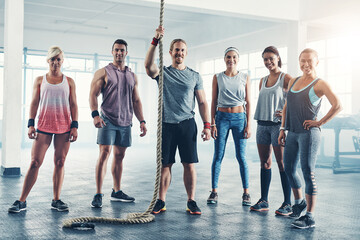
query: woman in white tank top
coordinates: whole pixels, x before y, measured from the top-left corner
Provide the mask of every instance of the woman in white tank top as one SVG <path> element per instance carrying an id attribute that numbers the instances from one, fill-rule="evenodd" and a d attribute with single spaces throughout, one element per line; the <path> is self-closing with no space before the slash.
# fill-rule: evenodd
<path id="1" fill-rule="evenodd" d="M 217 192 L 218 182 L 222 160 L 224 156 L 227 139 L 231 129 L 235 145 L 236 153 L 236 158 L 239 164 L 239 168 L 242 182 L 243 190 L 242 204 L 248 206 L 251 204 L 249 192 L 249 177 L 248 168 L 245 156 L 246 142 L 250 135 L 250 79 L 248 75 L 238 71 L 237 66 L 239 59 L 239 52 L 235 47 L 230 47 L 225 50 L 224 60 L 226 64 L 226 71 L 214 75 L 212 89 L 211 122 L 211 134 L 215 141 L 211 175 L 212 188 L 211 193 L 207 201 L 210 204 L 217 203 L 218 197 Z"/>
<path id="2" fill-rule="evenodd" d="M 263 51 L 262 55 L 265 67 L 269 70 L 269 75 L 260 79 L 259 90 L 259 96 L 254 118 L 258 121 L 256 139 L 261 166 L 260 180 L 261 186 L 261 197 L 257 203 L 249 208 L 254 211 L 269 211 L 268 194 L 271 180 L 272 150 L 273 148 L 280 174 L 284 197 L 284 201 L 280 208 L 275 211 L 276 215 L 286 216 L 292 214 L 291 203 L 291 189 L 288 179 L 284 170 L 283 155 L 284 148 L 278 144 L 277 140 L 279 135 L 282 109 L 285 103 L 286 90 L 291 77 L 289 74 L 281 72 L 280 68 L 282 64 L 278 50 L 274 46 L 269 46 Z"/>
<path id="3" fill-rule="evenodd" d="M 46 75 L 37 77 L 34 82 L 33 91 L 33 95 L 30 108 L 28 127 L 28 137 L 34 140 L 32 147 L 31 163 L 26 175 L 20 199 L 15 201 L 8 211 L 16 213 L 26 210 L 26 199 L 36 181 L 40 166 L 42 165 L 46 151 L 54 138 L 54 153 L 53 196 L 51 208 L 60 211 L 68 211 L 68 205 L 60 200 L 60 194 L 64 178 L 64 165 L 66 156 L 70 146 L 70 142 L 74 142 L 77 138 L 78 118 L 78 109 L 76 99 L 75 84 L 74 80 L 64 75 L 61 71 L 61 67 L 64 61 L 63 52 L 59 47 L 54 46 L 49 49 L 47 59 L 49 66 L 49 70 Z M 35 118 L 38 112 L 38 118 L 37 129 L 35 129 Z"/>

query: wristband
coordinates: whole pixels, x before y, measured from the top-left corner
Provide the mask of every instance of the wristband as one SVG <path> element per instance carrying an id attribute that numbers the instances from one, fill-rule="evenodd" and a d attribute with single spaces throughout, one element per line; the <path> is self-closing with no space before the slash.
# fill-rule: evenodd
<path id="1" fill-rule="evenodd" d="M 214 124 L 210 125 L 210 127 L 215 127 L 216 125 L 217 124 Z"/>
<path id="2" fill-rule="evenodd" d="M 30 119 L 29 118 L 27 127 L 29 128 L 30 126 L 34 127 L 35 125 L 35 120 L 34 119 Z"/>
<path id="3" fill-rule="evenodd" d="M 204 122 L 204 129 L 211 129 L 210 123 L 208 122 Z"/>
<path id="4" fill-rule="evenodd" d="M 78 121 L 72 121 L 70 128 L 77 128 L 78 130 Z"/>
<path id="5" fill-rule="evenodd" d="M 93 110 L 91 114 L 92 118 L 96 118 L 94 117 L 99 116 L 99 114 L 98 110 L 94 110 L 94 112 Z"/>
<path id="6" fill-rule="evenodd" d="M 280 131 L 283 130 L 285 131 L 285 127 L 280 127 L 279 131 L 280 129 Z"/>
<path id="7" fill-rule="evenodd" d="M 152 40 L 151 44 L 155 46 L 157 46 L 159 41 L 160 40 L 154 37 Z"/>
<path id="8" fill-rule="evenodd" d="M 142 124 L 142 123 L 146 124 L 146 122 L 147 121 L 144 120 L 140 121 L 140 124 Z"/>

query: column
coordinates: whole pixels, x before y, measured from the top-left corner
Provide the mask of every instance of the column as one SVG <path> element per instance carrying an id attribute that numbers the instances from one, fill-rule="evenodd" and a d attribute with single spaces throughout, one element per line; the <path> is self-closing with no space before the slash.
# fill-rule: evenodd
<path id="1" fill-rule="evenodd" d="M 23 45 L 24 11 L 24 0 L 5 0 L 4 39 L 4 76 L 3 99 L 4 104 L 3 109 L 2 142 L 1 175 L 11 177 L 20 176 L 21 156 L 20 158 L 21 146 L 21 139 L 22 125 L 21 114 L 22 104 L 21 100 L 22 96 L 22 67 Z"/>
<path id="2" fill-rule="evenodd" d="M 299 66 L 299 60 L 298 62 L 300 52 L 306 47 L 307 37 L 307 28 L 306 24 L 299 21 L 294 21 L 288 23 L 288 56 L 287 55 L 288 61 L 287 60 L 288 67 L 287 72 L 293 77 L 295 77 L 301 75 L 301 72 Z"/>

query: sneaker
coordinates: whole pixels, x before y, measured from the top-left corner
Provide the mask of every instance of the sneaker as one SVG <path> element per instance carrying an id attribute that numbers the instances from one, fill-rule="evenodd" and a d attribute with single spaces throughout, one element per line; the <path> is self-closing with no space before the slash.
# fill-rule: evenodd
<path id="1" fill-rule="evenodd" d="M 187 202 L 187 206 L 186 211 L 190 213 L 190 214 L 194 214 L 199 215 L 201 214 L 201 212 L 200 208 L 199 208 L 194 200 L 190 200 Z"/>
<path id="2" fill-rule="evenodd" d="M 293 218 L 298 218 L 307 206 L 307 204 L 305 200 L 303 199 L 301 203 L 299 204 L 294 204 L 292 207 L 292 211 L 293 211 L 289 216 Z"/>
<path id="3" fill-rule="evenodd" d="M 217 192 L 215 192 L 211 191 L 211 193 L 207 200 L 207 203 L 210 204 L 216 204 L 218 200 L 218 196 Z"/>
<path id="4" fill-rule="evenodd" d="M 251 201 L 250 194 L 244 193 L 242 197 L 242 205 L 245 206 L 249 206 L 251 205 Z"/>
<path id="5" fill-rule="evenodd" d="M 276 215 L 287 216 L 288 216 L 293 213 L 291 205 L 284 202 L 279 209 L 278 208 L 275 212 Z"/>
<path id="6" fill-rule="evenodd" d="M 268 202 L 262 199 L 260 199 L 256 204 L 250 207 L 250 210 L 262 212 L 260 211 L 267 211 L 269 210 L 269 206 Z"/>
<path id="7" fill-rule="evenodd" d="M 99 193 L 98 193 L 94 195 L 93 200 L 91 204 L 92 207 L 97 208 L 101 208 L 102 206 L 102 200 L 103 194 Z"/>
<path id="8" fill-rule="evenodd" d="M 157 214 L 161 212 L 166 211 L 166 209 L 165 202 L 159 199 L 157 199 L 157 201 L 154 207 L 152 212 L 153 214 Z"/>
<path id="9" fill-rule="evenodd" d="M 22 202 L 18 200 L 16 200 L 8 210 L 8 212 L 13 213 L 18 213 L 22 211 L 26 210 L 26 201 L 24 202 Z"/>
<path id="10" fill-rule="evenodd" d="M 305 215 L 301 217 L 296 220 L 291 224 L 293 227 L 302 229 L 315 227 L 315 223 L 314 219 L 311 218 L 307 215 Z"/>
<path id="11" fill-rule="evenodd" d="M 56 210 L 59 211 L 68 211 L 69 209 L 68 205 L 59 199 L 60 200 L 52 200 L 51 207 L 51 208 Z"/>
<path id="12" fill-rule="evenodd" d="M 111 197 L 110 200 L 113 201 L 130 202 L 134 202 L 135 200 L 135 198 L 129 196 L 120 190 L 117 192 L 114 191 L 114 189 L 112 189 Z"/>

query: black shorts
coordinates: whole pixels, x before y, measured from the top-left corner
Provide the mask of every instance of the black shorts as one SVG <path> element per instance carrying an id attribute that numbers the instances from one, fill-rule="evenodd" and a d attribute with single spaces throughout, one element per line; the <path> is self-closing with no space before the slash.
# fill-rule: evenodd
<path id="1" fill-rule="evenodd" d="M 50 136 L 56 135 L 60 135 L 70 133 L 70 131 L 63 133 L 59 134 L 55 133 L 52 133 L 41 131 L 37 129 L 36 128 L 36 132 L 41 133 L 47 135 L 52 135 Z"/>
<path id="2" fill-rule="evenodd" d="M 194 119 L 192 117 L 191 119 L 185 120 L 181 122 L 176 124 L 168 123 L 163 122 L 162 129 L 162 164 L 165 165 L 175 163 L 175 158 L 176 150 L 178 147 L 180 157 L 182 163 L 198 163 L 197 148 L 197 127 Z"/>

